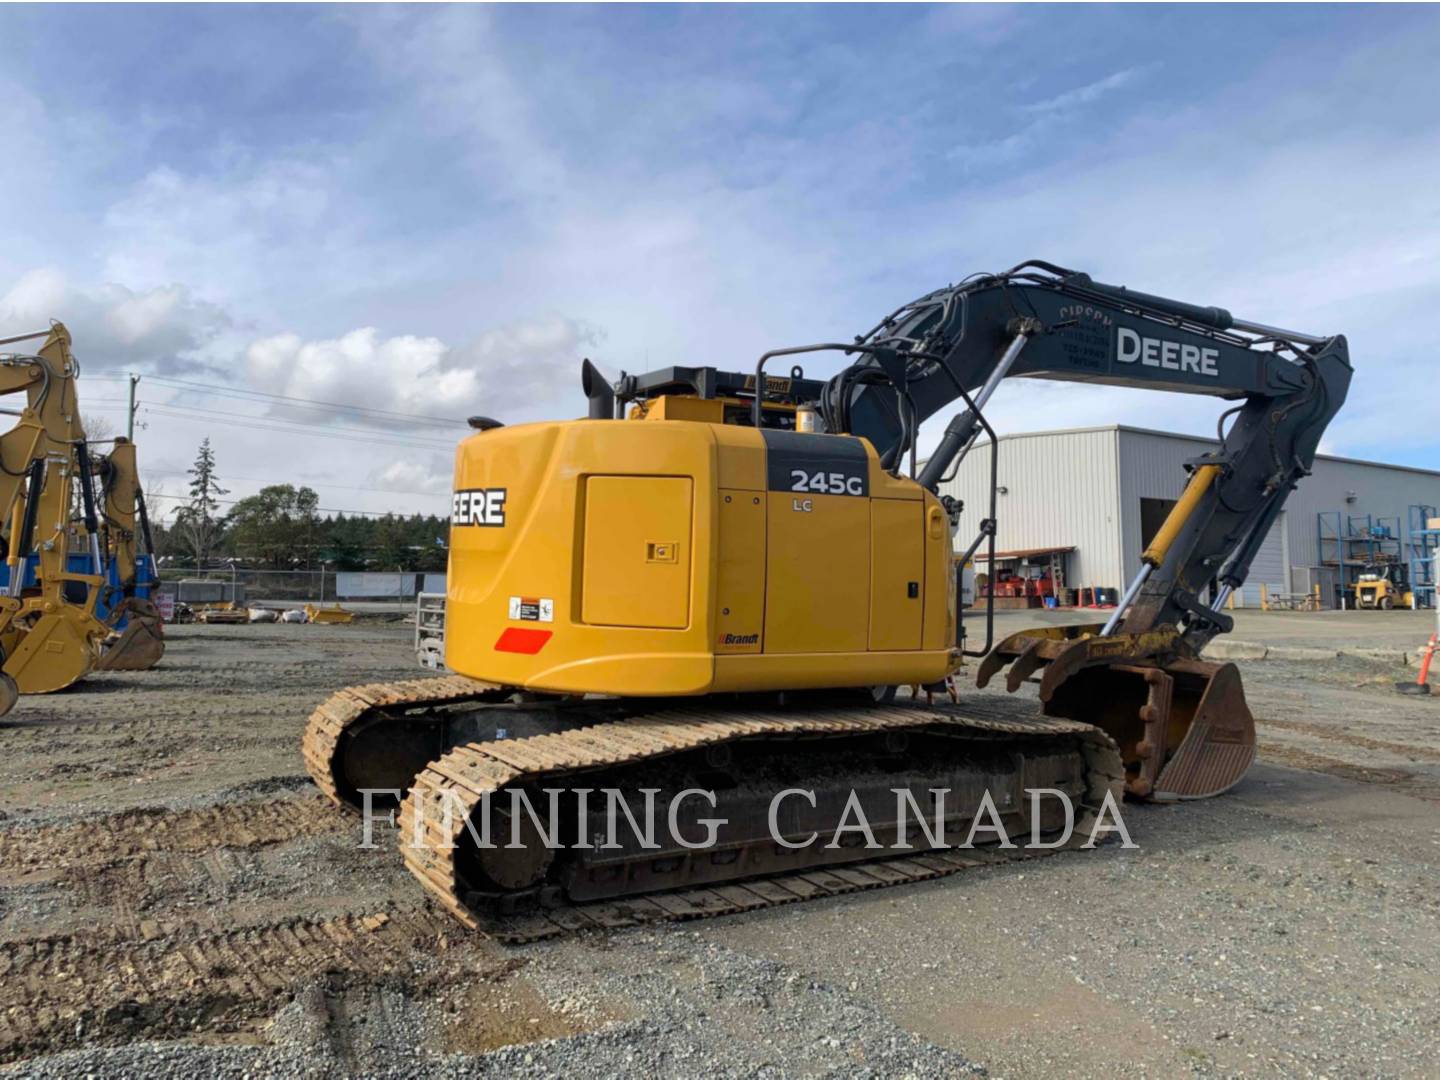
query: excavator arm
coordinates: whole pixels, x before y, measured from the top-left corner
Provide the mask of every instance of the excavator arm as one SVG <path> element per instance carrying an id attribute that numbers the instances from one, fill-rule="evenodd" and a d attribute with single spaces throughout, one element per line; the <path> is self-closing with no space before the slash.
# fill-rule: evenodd
<path id="1" fill-rule="evenodd" d="M 1185 798 L 1216 794 L 1237 782 L 1254 758 L 1254 728 L 1235 665 L 1205 663 L 1198 656 L 1208 640 L 1232 626 L 1223 604 L 1245 581 L 1250 565 L 1297 482 L 1310 471 L 1321 436 L 1345 399 L 1352 371 L 1344 336 L 1314 336 L 1238 319 L 1222 308 L 1205 307 L 1095 282 L 1087 275 L 1031 261 L 1002 274 L 978 276 L 906 304 L 853 344 L 858 361 L 829 381 L 819 405 L 827 427 L 870 438 L 887 467 L 898 470 L 908 452 L 918 484 L 936 492 L 987 426 L 982 410 L 1000 382 L 1007 377 L 1032 377 L 1201 394 L 1238 402 L 1219 417 L 1219 447 L 1186 463 L 1191 475 L 1184 493 L 1143 554 L 1141 566 L 1105 625 L 1036 628 L 1011 635 L 990 650 L 994 599 L 988 599 L 986 653 L 976 680 L 981 687 L 1005 668 L 1010 692 L 1036 675 L 1045 713 L 1096 722 L 1117 740 L 1127 765 L 1127 791 L 1143 798 Z M 914 467 L 915 440 L 921 422 L 958 399 L 965 402 L 923 468 Z M 995 535 L 993 454 L 991 510 L 974 545 Z"/>
<path id="2" fill-rule="evenodd" d="M 0 347 L 43 337 L 44 342 L 35 353 L 0 353 L 0 396 L 24 393 L 26 404 L 21 410 L 3 410 L 19 417 L 14 428 L 0 435 L 0 510 L 9 533 L 5 536 L 9 583 L 0 601 L 0 716 L 12 708 L 18 693 L 42 693 L 64 688 L 92 669 L 108 630 L 93 614 L 99 586 L 98 553 L 93 555 L 92 574 L 74 573 L 68 565 L 68 536 L 74 484 L 78 478 L 86 495 L 88 529 L 95 536 L 93 496 L 86 483 L 85 442 L 75 387 L 78 365 L 70 351 L 70 336 L 63 325 L 55 322 L 49 330 L 0 341 Z M 25 590 L 27 558 L 32 551 L 38 553 L 38 595 Z"/>
<path id="3" fill-rule="evenodd" d="M 1322 433 L 1345 399 L 1351 373 L 1345 338 L 1300 334 L 1237 319 L 1224 309 L 1199 306 L 1098 283 L 1083 274 L 1032 261 L 1003 274 L 976 278 L 908 303 L 858 341 L 873 351 L 829 383 L 823 410 L 870 439 L 890 466 L 903 459 L 919 423 L 967 393 L 981 410 L 1002 378 L 1033 377 L 1208 395 L 1240 402 L 1220 420 L 1233 416 L 1216 449 L 1191 462 L 1191 483 L 1172 517 L 1146 550 L 1141 574 L 1128 592 L 1110 632 L 1141 633 L 1166 624 L 1184 628 L 1185 641 L 1195 652 L 1231 622 L 1218 610 L 1229 593 L 1243 584 L 1251 562 L 1294 486 L 1310 469 Z M 980 434 L 981 417 L 968 408 L 950 420 L 940 444 L 916 477 L 920 484 L 934 491 Z M 867 370 L 888 365 L 896 377 L 864 382 Z M 1213 583 L 1216 587 L 1208 606 L 1199 597 Z"/>
<path id="4" fill-rule="evenodd" d="M 116 437 L 111 452 L 96 462 L 102 482 L 101 514 L 109 562 L 107 578 L 107 621 L 114 631 L 96 665 L 97 670 L 149 670 L 164 654 L 163 619 L 150 594 L 157 584 L 152 539 L 138 471 L 135 444 L 125 437 Z"/>

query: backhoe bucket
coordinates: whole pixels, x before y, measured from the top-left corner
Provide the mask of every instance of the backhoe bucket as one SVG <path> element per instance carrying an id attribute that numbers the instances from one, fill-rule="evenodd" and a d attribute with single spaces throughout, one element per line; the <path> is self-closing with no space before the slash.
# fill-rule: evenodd
<path id="1" fill-rule="evenodd" d="M 318 607 L 312 604 L 307 604 L 304 609 L 309 622 L 320 624 L 350 624 L 354 618 L 354 613 L 343 609 L 338 603 L 331 607 Z"/>
<path id="2" fill-rule="evenodd" d="M 1157 801 L 1209 797 L 1226 791 L 1244 776 L 1256 756 L 1254 721 L 1246 703 L 1238 669 L 1232 663 L 1209 663 L 1181 655 L 1178 633 L 1172 628 L 1100 638 L 1100 624 L 1026 630 L 1004 639 L 982 662 L 976 683 L 981 687 L 1006 666 L 1007 688 L 1011 693 L 1037 673 L 1043 713 L 1095 724 L 1116 740 L 1127 769 L 1126 790 L 1133 797 Z"/>
<path id="3" fill-rule="evenodd" d="M 106 643 L 95 669 L 109 671 L 138 671 L 152 669 L 164 655 L 163 621 L 158 609 L 151 601 L 139 598 L 130 598 L 124 605 L 125 628 Z"/>
<path id="4" fill-rule="evenodd" d="M 4 663 L 3 672 L 12 678 L 21 694 L 41 694 L 54 692 L 68 687 L 94 668 L 99 657 L 94 628 L 104 626 L 78 610 L 66 606 L 57 612 L 41 614 L 20 640 L 18 645 Z"/>

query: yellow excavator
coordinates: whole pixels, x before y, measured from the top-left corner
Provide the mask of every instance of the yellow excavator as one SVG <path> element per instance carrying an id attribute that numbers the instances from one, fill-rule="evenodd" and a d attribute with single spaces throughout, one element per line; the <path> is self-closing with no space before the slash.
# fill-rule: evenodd
<path id="1" fill-rule="evenodd" d="M 308 721 L 302 752 L 318 787 L 339 804 L 357 808 L 399 804 L 403 859 L 416 878 L 458 919 L 514 939 L 628 919 L 640 908 L 691 917 L 906 881 L 974 863 L 946 846 L 974 829 L 987 796 L 1009 832 L 1063 833 L 1056 806 L 1026 798 L 1036 788 L 1064 792 L 1091 822 L 1110 797 L 1179 800 L 1220 794 L 1241 779 L 1255 755 L 1255 730 L 1235 666 L 1199 660 L 1201 647 L 1232 624 L 1224 608 L 1344 399 L 1351 374 L 1344 337 L 1301 334 L 1235 318 L 1228 312 L 1107 285 L 1048 263 L 1028 262 L 1000 275 L 978 275 L 907 304 L 852 341 L 769 351 L 748 374 L 678 366 L 608 382 L 588 360 L 581 371 L 588 418 L 511 426 L 480 416 L 456 454 L 444 639 L 448 677 L 347 688 L 320 705 Z M 1021 375 L 1233 398 L 1219 447 L 1190 461 L 1188 485 L 1106 624 L 1034 629 L 994 642 L 992 601 L 983 612 L 983 644 L 971 641 L 956 603 L 954 563 L 996 543 L 996 454 L 990 455 L 990 504 L 956 545 L 965 510 L 941 486 L 982 433 L 999 448 L 983 409 L 1002 379 Z M 670 807 L 670 837 L 617 836 L 615 791 Z M 945 700 L 965 656 L 978 657 L 981 686 L 1004 670 L 1010 692 L 1038 679 L 1038 703 L 986 693 Z M 829 380 L 769 371 L 771 362 L 819 352 L 847 358 Z M 916 459 L 920 423 L 955 401 L 964 404 L 923 466 Z M 858 809 L 874 829 L 899 829 L 902 850 L 877 850 L 841 827 Z M 896 791 L 926 803 L 934 791 L 960 792 L 921 834 Z M 835 844 L 800 842 L 834 830 Z"/>
<path id="2" fill-rule="evenodd" d="M 90 492 L 83 457 L 84 436 L 75 387 L 78 366 L 70 350 L 70 336 L 63 325 L 55 322 L 49 330 L 0 340 L 0 347 L 43 338 L 44 342 L 35 353 L 0 353 L 0 395 L 26 393 L 25 407 L 7 411 L 18 417 L 15 427 L 0 436 L 0 508 L 4 513 L 8 581 L 0 603 L 0 716 L 12 709 L 19 694 L 46 693 L 67 687 L 93 668 L 109 630 L 94 614 L 102 579 L 98 551 L 93 560 L 94 573 L 75 572 L 69 565 L 68 540 L 74 487 L 78 480 L 83 492 Z M 26 562 L 30 551 L 38 552 L 37 588 L 26 590 Z M 97 530 L 91 530 L 92 548 L 98 546 Z"/>
<path id="3" fill-rule="evenodd" d="M 102 491 L 100 525 L 106 559 L 106 580 L 102 590 L 103 618 L 111 630 L 95 668 L 99 670 L 150 670 L 164 655 L 163 619 L 150 593 L 158 584 L 153 557 L 154 544 L 136 461 L 136 444 L 125 437 L 117 437 L 109 454 L 98 457 L 96 464 Z"/>
<path id="4" fill-rule="evenodd" d="M 135 444 L 120 436 L 109 454 L 94 454 L 91 445 L 82 439 L 69 445 L 70 458 L 56 452 L 46 456 L 45 487 L 58 491 L 68 483 L 67 475 L 79 476 L 84 511 L 79 519 L 73 519 L 67 542 L 67 565 L 72 574 L 103 577 L 92 613 L 110 629 L 93 670 L 149 670 L 164 656 L 163 619 L 150 594 L 158 584 L 148 538 L 142 554 L 137 535 L 150 535 L 135 459 Z M 21 571 L 26 578 L 22 595 L 31 595 L 43 589 L 44 566 L 38 551 L 32 549 Z M 63 591 L 68 603 L 84 604 L 85 587 L 73 578 Z M 103 499 L 95 495 L 97 477 L 103 489 Z"/>

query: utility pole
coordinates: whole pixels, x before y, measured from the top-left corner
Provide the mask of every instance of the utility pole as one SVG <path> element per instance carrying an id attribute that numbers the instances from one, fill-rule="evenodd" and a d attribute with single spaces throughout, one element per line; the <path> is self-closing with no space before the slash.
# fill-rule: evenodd
<path id="1" fill-rule="evenodd" d="M 130 373 L 129 380 L 127 438 L 133 442 L 136 410 L 136 387 L 140 379 L 138 374 Z"/>

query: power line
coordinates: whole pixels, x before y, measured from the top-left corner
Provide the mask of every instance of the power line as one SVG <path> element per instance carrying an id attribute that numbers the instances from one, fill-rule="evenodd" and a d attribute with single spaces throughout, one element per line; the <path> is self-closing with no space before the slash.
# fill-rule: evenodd
<path id="1" fill-rule="evenodd" d="M 408 515 L 388 511 L 384 512 L 353 509 L 345 509 L 322 507 L 316 506 L 315 511 L 330 514 L 342 514 L 351 516 L 386 517 L 404 518 L 418 516 L 424 518 L 434 517 L 444 521 L 446 514 L 422 514 L 415 512 Z M 190 501 L 190 495 L 146 494 L 147 500 L 163 500 L 185 502 Z M 218 504 L 233 506 L 245 500 L 220 499 L 212 497 L 210 501 Z"/>
<path id="2" fill-rule="evenodd" d="M 295 435 L 326 438 L 384 446 L 441 451 L 453 451 L 455 443 L 448 443 L 408 440 L 383 433 L 370 434 L 358 428 L 344 427 L 342 431 L 331 431 L 257 417 L 243 416 L 195 407 L 172 407 L 165 405 L 143 405 L 142 409 L 170 418 L 210 425 L 217 423 L 253 430 L 263 430 Z M 201 414 L 212 419 L 200 419 L 192 414 Z M 115 408 L 118 406 L 104 406 L 101 408 Z"/>
<path id="3" fill-rule="evenodd" d="M 354 491 L 376 494 L 387 494 L 425 498 L 449 498 L 448 492 L 433 493 L 392 491 L 371 487 L 338 484 L 325 481 L 305 481 L 303 485 L 330 489 Z M 145 469 L 145 474 L 149 476 L 161 476 L 180 477 L 190 475 L 190 470 Z M 275 483 L 274 478 L 266 479 L 238 476 L 227 473 L 224 479 L 229 480 L 267 485 Z"/>
<path id="4" fill-rule="evenodd" d="M 196 413 L 217 418 L 234 425 L 249 427 L 263 425 L 272 430 L 290 431 L 297 434 L 317 434 L 336 437 L 347 437 L 357 441 L 372 441 L 387 440 L 393 444 L 453 450 L 455 444 L 438 441 L 406 439 L 402 436 L 383 432 L 372 433 L 366 429 L 345 425 L 336 425 L 339 430 L 321 430 L 296 421 L 288 421 L 279 418 L 255 417 L 190 406 L 180 406 L 167 404 L 143 405 L 143 408 L 161 410 L 167 415 L 185 415 Z"/>
<path id="5" fill-rule="evenodd" d="M 195 390 L 214 395 L 286 402 L 313 408 L 338 409 L 380 417 L 421 421 L 438 425 L 463 427 L 467 422 L 461 419 L 420 414 L 278 394 L 239 387 L 205 383 L 158 375 L 145 375 L 144 379 L 158 384 Z M 128 378 L 128 375 L 101 375 L 96 378 Z"/>

